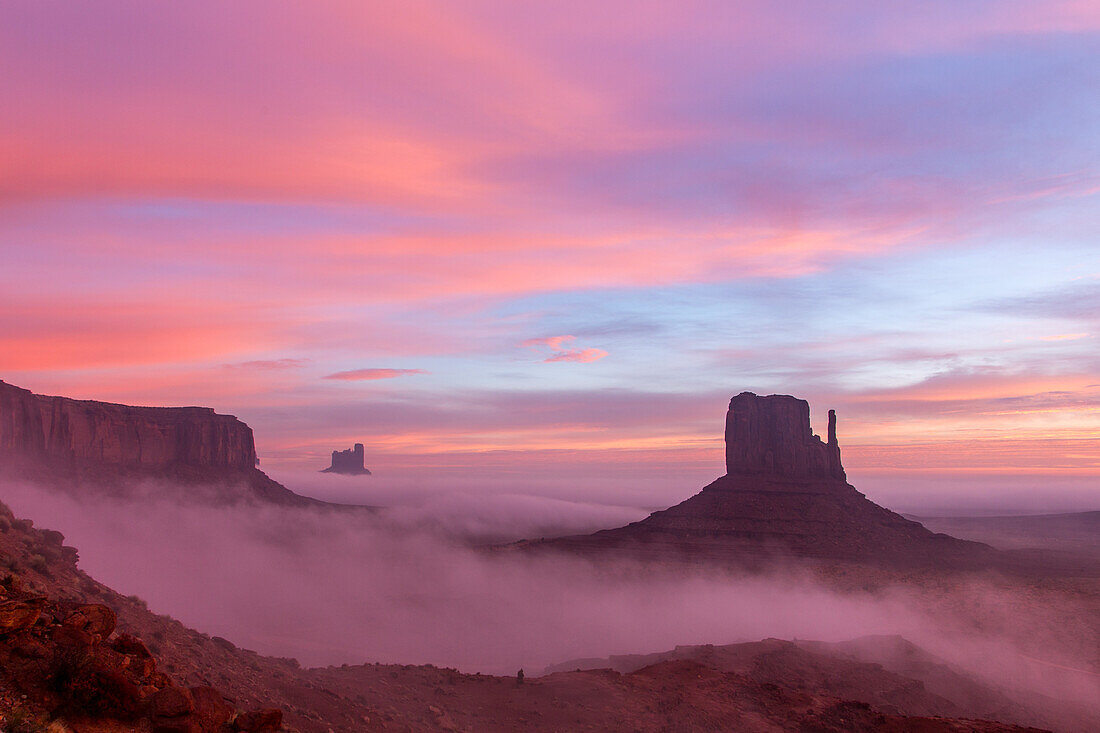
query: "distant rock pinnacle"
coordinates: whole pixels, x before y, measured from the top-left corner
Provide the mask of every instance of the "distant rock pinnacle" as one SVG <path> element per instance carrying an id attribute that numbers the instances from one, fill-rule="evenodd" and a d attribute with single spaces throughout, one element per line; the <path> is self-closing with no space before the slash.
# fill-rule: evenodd
<path id="1" fill-rule="evenodd" d="M 353 449 L 332 452 L 331 466 L 321 471 L 325 473 L 334 473 L 348 475 L 368 475 L 372 473 L 364 466 L 364 445 L 360 443 L 355 443 Z"/>

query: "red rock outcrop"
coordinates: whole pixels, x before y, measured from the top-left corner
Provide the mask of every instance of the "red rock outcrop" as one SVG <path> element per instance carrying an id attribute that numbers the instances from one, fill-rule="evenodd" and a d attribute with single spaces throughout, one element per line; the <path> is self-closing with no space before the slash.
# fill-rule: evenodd
<path id="1" fill-rule="evenodd" d="M 364 466 L 364 445 L 360 443 L 355 443 L 353 449 L 332 452 L 330 467 L 320 471 L 324 473 L 334 473 L 346 475 L 368 475 L 372 473 Z"/>
<path id="2" fill-rule="evenodd" d="M 64 490 L 106 489 L 113 493 L 126 494 L 132 480 L 151 478 L 174 485 L 213 487 L 208 491 L 186 490 L 188 497 L 214 503 L 256 500 L 290 506 L 343 507 L 298 495 L 259 471 L 252 428 L 232 415 L 221 415 L 206 407 L 141 407 L 39 395 L 0 381 L 0 475 L 55 486 Z"/>
<path id="3" fill-rule="evenodd" d="M 157 732 L 218 733 L 276 731 L 282 727 L 282 711 L 273 708 L 241 713 L 216 690 L 205 685 L 190 689 L 175 685 L 167 675 L 158 671 L 156 661 L 142 642 L 126 634 L 110 639 L 117 618 L 113 610 L 102 604 L 76 604 L 22 592 L 11 575 L 0 586 L 0 608 L 32 605 L 39 611 L 32 622 L 0 627 L 0 688 L 20 700 L 8 710 L 0 703 L 0 722 L 6 717 L 37 723 L 33 730 L 150 730 Z M 29 726 L 17 727 L 14 723 L 10 730 L 32 730 Z M 89 630 L 87 619 L 95 619 L 94 629 Z"/>
<path id="4" fill-rule="evenodd" d="M 758 396 L 747 391 L 732 398 L 725 425 L 727 473 L 681 503 L 626 526 L 589 535 L 518 544 L 519 548 L 588 552 L 612 549 L 646 557 L 683 557 L 721 561 L 783 555 L 880 562 L 896 565 L 942 564 L 968 567 L 989 565 L 996 553 L 989 546 L 938 534 L 871 501 L 847 483 L 837 438 L 835 413 L 830 411 L 827 443 L 811 433 L 808 402 L 786 395 Z"/>
<path id="5" fill-rule="evenodd" d="M 808 401 L 785 395 L 758 396 L 750 392 L 744 392 L 731 399 L 725 426 L 726 460 L 727 474 L 780 476 L 786 478 L 820 478 L 846 480 L 840 459 L 840 451 L 836 436 L 836 413 L 830 409 L 828 443 L 824 443 L 811 431 Z"/>
<path id="6" fill-rule="evenodd" d="M 75 468 L 85 464 L 108 465 L 148 469 L 161 469 L 180 466 L 208 469 L 250 470 L 256 466 L 256 454 L 252 429 L 233 416 L 216 414 L 211 408 L 195 407 L 167 408 L 129 406 L 38 395 L 0 381 L 0 451 L 23 457 L 35 457 L 56 465 Z"/>

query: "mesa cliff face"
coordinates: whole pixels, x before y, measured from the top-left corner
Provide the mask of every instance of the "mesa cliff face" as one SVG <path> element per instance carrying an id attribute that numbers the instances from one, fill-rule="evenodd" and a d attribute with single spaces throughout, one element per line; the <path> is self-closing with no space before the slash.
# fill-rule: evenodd
<path id="1" fill-rule="evenodd" d="M 785 395 L 758 396 L 750 392 L 744 392 L 731 399 L 725 425 L 726 463 L 727 475 L 765 475 L 789 478 L 847 479 L 840 461 L 840 451 L 836 435 L 836 418 L 834 410 L 829 411 L 828 443 L 824 443 L 811 431 L 808 401 Z"/>
<path id="2" fill-rule="evenodd" d="M 197 468 L 245 471 L 253 469 L 257 460 L 252 429 L 233 416 L 216 414 L 211 408 L 192 407 L 172 408 L 138 407 L 38 395 L 0 381 L 0 451 L 23 457 L 34 457 L 58 466 L 76 468 L 89 464 L 151 469 L 185 466 Z"/>
<path id="3" fill-rule="evenodd" d="M 140 407 L 39 395 L 0 381 L 0 475 L 53 486 L 67 491 L 106 488 L 113 493 L 126 494 L 130 479 L 150 478 L 191 487 L 199 483 L 215 489 L 203 492 L 186 489 L 187 498 L 219 503 L 253 499 L 288 506 L 338 507 L 294 493 L 256 468 L 257 458 L 252 428 L 233 416 L 215 413 L 213 409 L 200 407 Z"/>

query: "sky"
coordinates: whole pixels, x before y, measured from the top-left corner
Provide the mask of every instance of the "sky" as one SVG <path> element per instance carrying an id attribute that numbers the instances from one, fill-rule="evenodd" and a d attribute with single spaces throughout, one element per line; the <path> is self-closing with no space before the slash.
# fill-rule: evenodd
<path id="1" fill-rule="evenodd" d="M 0 379 L 41 393 L 149 405 L 207 405 L 252 425 L 263 467 L 275 473 L 324 467 L 329 451 L 363 441 L 376 482 L 518 480 L 592 492 L 608 503 L 640 481 L 657 504 L 721 473 L 723 416 L 730 396 L 748 390 L 810 399 L 815 430 L 835 407 L 848 475 L 873 496 L 907 497 L 935 491 L 994 508 L 1006 497 L 1055 497 L 1059 507 L 1100 508 L 1100 475 L 1100 9 L 1094 2 L 619 2 L 207 2 L 11 0 L 0 11 Z"/>

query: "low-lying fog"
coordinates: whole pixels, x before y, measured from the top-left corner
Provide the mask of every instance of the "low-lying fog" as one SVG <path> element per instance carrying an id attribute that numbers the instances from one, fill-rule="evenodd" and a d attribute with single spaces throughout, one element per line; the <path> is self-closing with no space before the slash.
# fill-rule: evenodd
<path id="1" fill-rule="evenodd" d="M 167 502 L 154 486 L 140 504 L 101 499 L 81 501 L 26 485 L 4 485 L 0 496 L 19 515 L 64 532 L 67 543 L 79 548 L 83 570 L 122 593 L 140 595 L 154 612 L 170 614 L 188 625 L 266 654 L 297 657 L 305 666 L 363 662 L 426 663 L 492 673 L 537 672 L 547 665 L 575 658 L 661 651 L 683 644 L 720 644 L 766 638 L 842 640 L 869 634 L 900 634 L 942 656 L 1019 678 L 1018 655 L 1006 640 L 980 637 L 968 622 L 935 623 L 920 609 L 919 590 L 838 593 L 792 571 L 751 578 L 679 569 L 591 563 L 577 558 L 537 558 L 471 549 L 462 538 L 516 538 L 618 525 L 645 516 L 645 509 L 594 505 L 530 496 L 459 493 L 444 501 L 412 504 L 372 517 L 250 506 L 216 508 Z M 1006 603 L 990 594 L 982 603 Z"/>
<path id="2" fill-rule="evenodd" d="M 584 504 L 594 501 L 633 509 L 642 516 L 686 499 L 721 474 L 722 465 L 667 470 L 619 469 L 613 472 L 579 471 L 574 467 L 550 472 L 531 471 L 522 474 L 465 468 L 380 471 L 373 476 L 360 477 L 325 474 L 317 471 L 264 466 L 266 473 L 298 493 L 328 501 L 389 506 L 445 501 L 457 494 L 534 496 Z M 848 471 L 849 482 L 875 502 L 899 512 L 925 516 L 980 516 L 1041 514 L 1099 510 L 1097 477 L 1086 475 L 920 471 L 875 471 L 852 469 Z M 571 522 L 572 513 L 564 513 L 561 518 Z"/>

